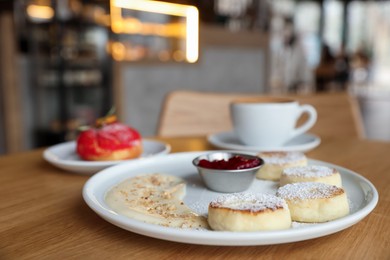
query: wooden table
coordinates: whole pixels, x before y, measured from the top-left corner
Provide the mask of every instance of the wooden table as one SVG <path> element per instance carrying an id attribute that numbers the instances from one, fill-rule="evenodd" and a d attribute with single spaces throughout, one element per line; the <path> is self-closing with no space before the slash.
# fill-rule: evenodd
<path id="1" fill-rule="evenodd" d="M 42 159 L 42 149 L 29 152 L 0 157 L 0 259 L 150 259 L 175 259 L 184 258 L 199 259 L 203 258 L 236 259 L 254 258 L 281 259 L 390 259 L 390 143 L 386 143 L 349 139 L 324 138 L 320 146 L 307 154 L 311 158 L 330 162 L 354 170 L 369 179 L 377 188 L 380 196 L 379 203 L 371 214 L 355 225 L 345 230 L 325 237 L 299 242 L 271 246 L 225 247 L 192 245 L 160 240 L 139 235 L 119 228 L 103 220 L 86 205 L 82 198 L 82 188 L 88 176 L 73 174 L 55 168 Z M 172 152 L 216 149 L 209 145 L 204 137 L 172 138 L 160 139 L 172 144 Z"/>

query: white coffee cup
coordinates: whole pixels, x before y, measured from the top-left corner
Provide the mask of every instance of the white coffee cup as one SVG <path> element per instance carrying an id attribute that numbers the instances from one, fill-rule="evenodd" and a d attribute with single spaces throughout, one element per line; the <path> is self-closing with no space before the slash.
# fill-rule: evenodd
<path id="1" fill-rule="evenodd" d="M 235 134 L 242 143 L 249 146 L 276 147 L 281 146 L 293 138 L 306 132 L 314 125 L 317 119 L 317 113 L 314 107 L 310 105 L 300 105 L 297 101 L 287 98 L 267 97 L 253 99 L 237 100 L 231 103 L 230 108 L 231 117 Z M 308 119 L 301 126 L 297 127 L 297 121 L 304 113 L 308 113 Z"/>

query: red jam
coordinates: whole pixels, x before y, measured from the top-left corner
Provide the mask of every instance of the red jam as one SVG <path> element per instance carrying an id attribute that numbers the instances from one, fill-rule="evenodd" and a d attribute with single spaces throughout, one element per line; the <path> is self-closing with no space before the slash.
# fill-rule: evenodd
<path id="1" fill-rule="evenodd" d="M 223 170 L 236 170 L 252 168 L 260 165 L 260 159 L 254 158 L 256 159 L 248 159 L 241 156 L 235 156 L 230 158 L 228 159 L 230 160 L 223 160 L 225 159 L 219 160 L 209 161 L 205 159 L 200 160 L 198 164 L 198 166 L 205 168 Z"/>

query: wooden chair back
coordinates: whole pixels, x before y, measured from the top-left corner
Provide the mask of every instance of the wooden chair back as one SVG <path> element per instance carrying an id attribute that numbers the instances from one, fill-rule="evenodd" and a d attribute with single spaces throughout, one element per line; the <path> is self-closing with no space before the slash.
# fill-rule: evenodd
<path id="1" fill-rule="evenodd" d="M 160 116 L 157 134 L 164 137 L 206 135 L 219 132 L 232 130 L 232 125 L 230 117 L 229 106 L 232 101 L 238 98 L 247 98 L 260 97 L 260 95 L 221 93 L 187 91 L 178 90 L 169 93 L 165 98 Z M 324 94 L 300 95 L 286 95 L 284 96 L 298 100 L 300 104 L 311 104 L 317 109 L 318 117 L 316 124 L 309 132 L 321 136 L 355 137 L 360 138 L 364 137 L 363 125 L 360 113 L 356 99 L 347 93 L 326 93 Z M 306 120 L 302 117 L 300 121 Z"/>

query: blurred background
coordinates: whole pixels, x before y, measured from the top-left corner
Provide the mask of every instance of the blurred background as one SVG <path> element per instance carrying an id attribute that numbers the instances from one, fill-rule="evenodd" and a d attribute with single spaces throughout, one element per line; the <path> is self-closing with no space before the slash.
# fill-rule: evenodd
<path id="1" fill-rule="evenodd" d="M 314 0 L 180 0 L 164 1 L 130 0 L 0 0 L 0 154 L 47 146 L 74 139 L 79 126 L 93 123 L 99 117 L 104 116 L 114 105 L 120 120 L 138 129 L 143 136 L 155 136 L 159 115 L 164 98 L 171 90 L 182 89 L 205 91 L 268 94 L 296 93 L 306 95 L 311 93 L 344 91 L 358 98 L 365 125 L 367 138 L 385 141 L 390 141 L 390 1 Z"/>

